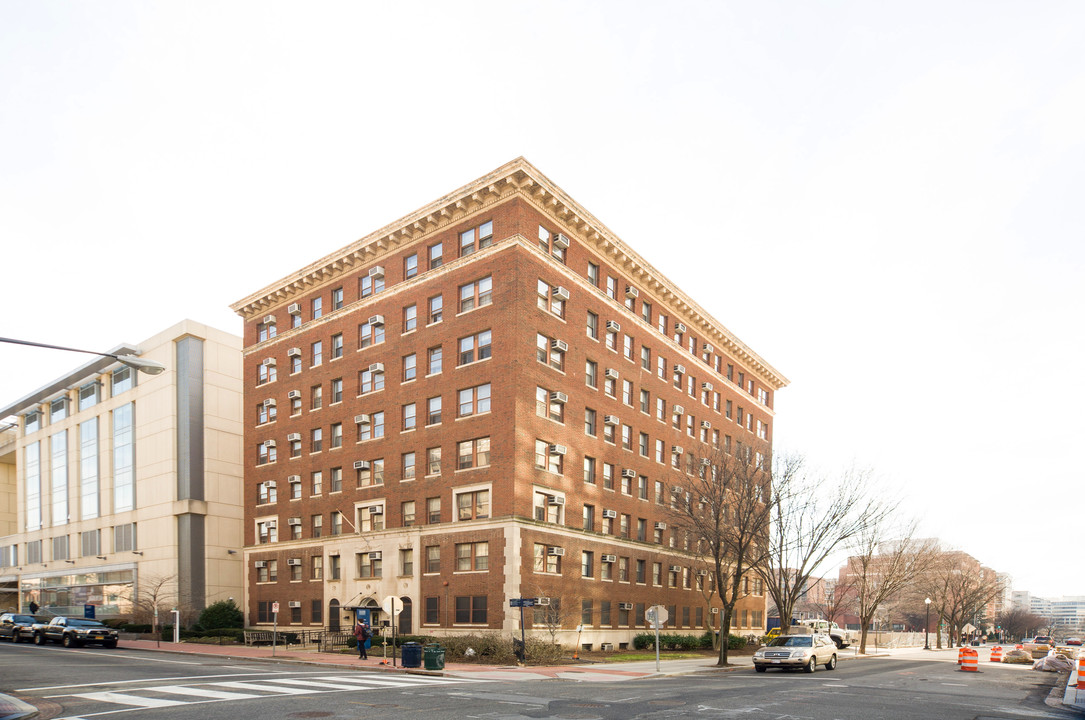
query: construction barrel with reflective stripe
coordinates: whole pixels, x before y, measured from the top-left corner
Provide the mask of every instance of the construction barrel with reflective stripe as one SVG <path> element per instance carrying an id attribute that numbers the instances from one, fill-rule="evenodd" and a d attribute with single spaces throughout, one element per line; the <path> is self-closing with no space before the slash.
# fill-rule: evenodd
<path id="1" fill-rule="evenodd" d="M 958 665 L 962 664 L 963 659 L 968 648 L 961 646 L 959 650 L 957 661 Z"/>
<path id="2" fill-rule="evenodd" d="M 966 647 L 962 662 L 961 670 L 968 672 L 978 672 L 978 651 Z"/>
<path id="3" fill-rule="evenodd" d="M 1002 646 L 996 646 L 991 649 L 990 658 L 990 662 L 1001 662 L 1002 658 Z"/>
<path id="4" fill-rule="evenodd" d="M 1085 690 L 1085 651 L 1081 651 L 1083 653 L 1079 656 L 1078 661 L 1077 674 L 1078 672 L 1077 690 L 1080 692 Z"/>

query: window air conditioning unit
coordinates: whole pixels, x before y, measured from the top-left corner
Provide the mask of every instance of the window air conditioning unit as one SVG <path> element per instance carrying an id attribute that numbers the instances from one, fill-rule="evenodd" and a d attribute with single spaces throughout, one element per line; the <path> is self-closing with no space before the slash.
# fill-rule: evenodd
<path id="1" fill-rule="evenodd" d="M 295 315 L 301 315 L 301 308 L 300 303 L 293 303 L 288 306 L 288 314 Z"/>
<path id="2" fill-rule="evenodd" d="M 287 440 L 291 442 L 300 441 L 301 437 L 300 433 L 291 433 L 287 435 Z"/>
<path id="3" fill-rule="evenodd" d="M 632 286 L 626 286 L 625 291 L 625 296 L 628 298 L 636 298 L 640 295 L 638 289 Z"/>
<path id="4" fill-rule="evenodd" d="M 681 446 L 674 445 L 673 447 L 672 445 L 672 453 L 679 455 L 683 454 L 684 450 Z"/>
<path id="5" fill-rule="evenodd" d="M 266 521 L 266 526 L 270 529 L 277 529 L 277 520 L 273 519 Z"/>
<path id="6" fill-rule="evenodd" d="M 267 561 L 255 561 L 254 563 L 254 567 L 258 569 L 267 567 Z"/>
<path id="7" fill-rule="evenodd" d="M 569 347 L 567 342 L 557 339 L 553 339 L 551 342 L 551 349 L 556 350 L 562 352 L 567 352 Z"/>
<path id="8" fill-rule="evenodd" d="M 384 267 L 382 266 L 375 266 L 368 271 L 368 276 L 372 278 L 383 278 L 385 274 Z"/>
<path id="9" fill-rule="evenodd" d="M 567 249 L 570 244 L 569 238 L 563 234 L 559 233 L 555 233 L 552 239 L 552 243 L 555 248 L 563 249 Z"/>
<path id="10" fill-rule="evenodd" d="M 290 475 L 287 479 L 288 483 L 300 483 L 301 481 L 300 475 Z"/>
<path id="11" fill-rule="evenodd" d="M 359 414 L 354 417 L 354 422 L 357 424 L 370 424 L 370 414 Z"/>
<path id="12" fill-rule="evenodd" d="M 601 557 L 601 562 L 606 563 L 615 563 L 617 559 L 616 555 L 612 554 L 603 554 Z"/>
<path id="13" fill-rule="evenodd" d="M 537 597 L 535 600 L 535 606 L 550 606 L 550 597 Z"/>
<path id="14" fill-rule="evenodd" d="M 375 373 L 380 374 L 385 372 L 384 363 L 377 362 L 379 363 L 373 363 L 369 365 L 368 370 L 371 373 Z"/>
<path id="15" fill-rule="evenodd" d="M 681 322 L 676 322 L 675 328 L 678 333 L 684 333 L 688 330 L 685 324 Z"/>
<path id="16" fill-rule="evenodd" d="M 635 470 L 628 468 L 623 469 L 621 474 L 623 478 L 635 478 Z"/>
<path id="17" fill-rule="evenodd" d="M 681 572 L 681 567 L 677 565 L 673 565 L 669 566 L 669 571 L 673 573 L 676 573 Z"/>
<path id="18" fill-rule="evenodd" d="M 275 358 L 265 358 L 261 363 L 261 365 L 266 367 L 271 366 L 275 366 L 276 362 Z"/>
<path id="19" fill-rule="evenodd" d="M 612 332 L 618 332 L 622 329 L 618 322 L 611 320 L 606 321 L 606 330 Z"/>
<path id="20" fill-rule="evenodd" d="M 711 428 L 711 422 L 706 420 L 702 420 L 700 424 L 701 427 L 706 429 Z"/>
<path id="21" fill-rule="evenodd" d="M 680 374 L 686 374 L 686 369 L 684 365 L 677 362 L 674 366 L 674 372 Z"/>
<path id="22" fill-rule="evenodd" d="M 569 300 L 570 296 L 569 291 L 565 288 L 560 286 L 556 286 L 552 288 L 551 292 L 551 296 L 559 300 L 565 301 Z"/>
<path id="23" fill-rule="evenodd" d="M 702 382 L 701 387 L 703 390 L 707 390 L 710 391 L 714 390 L 714 386 L 709 382 Z"/>
<path id="24" fill-rule="evenodd" d="M 703 351 L 706 352 L 710 353 L 714 351 L 714 349 L 712 345 L 706 342 L 705 342 L 702 347 Z"/>
<path id="25" fill-rule="evenodd" d="M 383 506 L 379 505 L 374 506 L 370 506 L 369 511 L 371 515 L 379 515 L 383 514 Z"/>
<path id="26" fill-rule="evenodd" d="M 303 563 L 300 558 L 290 558 L 286 561 L 288 566 L 299 566 Z"/>
<path id="27" fill-rule="evenodd" d="M 374 551 L 368 553 L 369 559 L 374 560 L 378 560 L 382 559 L 382 551 Z"/>
<path id="28" fill-rule="evenodd" d="M 368 470 L 371 464 L 367 461 L 355 461 L 353 465 L 355 470 Z"/>
<path id="29" fill-rule="evenodd" d="M 568 401 L 568 396 L 566 393 L 558 391 L 550 391 L 550 401 L 560 404 L 566 404 Z"/>
<path id="30" fill-rule="evenodd" d="M 712 463 L 711 462 L 708 458 L 702 458 L 700 462 L 701 466 L 708 466 Z"/>
<path id="31" fill-rule="evenodd" d="M 705 569 L 697 570 L 697 574 L 700 576 L 705 577 L 709 575 L 709 571 Z"/>
<path id="32" fill-rule="evenodd" d="M 604 424 L 609 425 L 616 425 L 620 422 L 617 417 L 613 415 L 604 415 Z"/>
<path id="33" fill-rule="evenodd" d="M 301 525 L 301 517 L 292 517 L 288 519 L 288 525 L 292 526 L 296 526 Z"/>
<path id="34" fill-rule="evenodd" d="M 301 356 L 301 349 L 297 347 L 293 347 L 288 349 L 287 354 L 290 358 L 291 357 Z"/>
<path id="35" fill-rule="evenodd" d="M 710 614 L 718 614 L 719 612 L 719 608 L 713 607 L 710 610 Z"/>
<path id="36" fill-rule="evenodd" d="M 562 547 L 548 547 L 547 552 L 548 556 L 556 556 L 560 557 L 565 555 L 565 549 Z"/>
<path id="37" fill-rule="evenodd" d="M 288 399 L 301 399 L 301 392 L 297 390 L 292 390 L 287 393 Z"/>
<path id="38" fill-rule="evenodd" d="M 674 486 L 671 490 L 672 494 L 679 495 L 683 493 L 684 492 L 684 488 L 680 486 Z"/>
<path id="39" fill-rule="evenodd" d="M 604 374 L 607 379 L 617 380 L 619 378 L 619 374 L 617 370 L 612 368 L 607 368 Z"/>
<path id="40" fill-rule="evenodd" d="M 273 480 L 264 483 L 265 487 L 269 489 L 275 489 L 277 486 L 277 482 Z"/>
<path id="41" fill-rule="evenodd" d="M 273 407 L 276 405 L 276 401 L 273 399 L 265 399 L 262 404 L 265 408 L 269 407 Z"/>
<path id="42" fill-rule="evenodd" d="M 567 447 L 563 445 L 559 444 L 549 444 L 549 455 L 555 455 L 562 456 L 567 453 Z"/>
<path id="43" fill-rule="evenodd" d="M 276 446 L 276 440 L 272 439 L 265 441 L 264 445 L 269 448 L 277 447 Z"/>
<path id="44" fill-rule="evenodd" d="M 299 601 L 289 601 L 288 603 L 288 607 L 293 608 L 300 608 L 301 606 L 301 602 Z M 300 560 L 299 563 L 300 565 Z"/>
<path id="45" fill-rule="evenodd" d="M 561 496 L 548 496 L 547 501 L 549 505 L 561 506 L 565 504 L 565 498 Z"/>
<path id="46" fill-rule="evenodd" d="M 268 315 L 263 318 L 263 324 L 275 324 L 276 320 L 275 315 Z"/>
<path id="47" fill-rule="evenodd" d="M 672 410 L 674 415 L 681 415 L 685 413 L 685 407 L 680 405 L 675 404 Z"/>
<path id="48" fill-rule="evenodd" d="M 368 318 L 368 324 L 372 326 L 377 326 L 384 325 L 385 320 L 383 315 L 377 314 Z"/>
<path id="49" fill-rule="evenodd" d="M 633 610 L 633 604 L 628 602 L 619 602 L 618 606 L 620 610 Z"/>
<path id="50" fill-rule="evenodd" d="M 654 529 L 659 530 L 666 530 L 667 526 L 665 522 L 655 522 L 654 525 Z"/>
<path id="51" fill-rule="evenodd" d="M 602 517 L 605 518 L 613 519 L 617 518 L 617 511 L 609 509 L 603 509 L 602 512 Z"/>

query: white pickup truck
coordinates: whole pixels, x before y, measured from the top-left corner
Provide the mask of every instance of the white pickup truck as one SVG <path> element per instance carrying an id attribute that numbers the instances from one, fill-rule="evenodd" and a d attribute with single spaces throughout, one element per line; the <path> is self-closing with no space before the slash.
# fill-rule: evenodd
<path id="1" fill-rule="evenodd" d="M 799 625 L 809 628 L 813 632 L 828 634 L 836 645 L 839 650 L 847 647 L 855 642 L 855 638 L 849 630 L 839 627 L 837 623 L 828 621 L 823 619 L 809 619 L 800 621 Z"/>

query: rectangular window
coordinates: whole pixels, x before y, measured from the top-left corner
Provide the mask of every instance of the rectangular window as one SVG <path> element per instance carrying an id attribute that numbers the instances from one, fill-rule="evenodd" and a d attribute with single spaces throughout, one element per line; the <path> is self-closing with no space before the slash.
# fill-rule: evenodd
<path id="1" fill-rule="evenodd" d="M 134 387 L 136 382 L 135 372 L 131 367 L 126 367 L 113 371 L 111 378 L 112 382 L 111 392 L 111 396 L 114 397 Z"/>
<path id="2" fill-rule="evenodd" d="M 429 265 L 430 270 L 435 269 L 443 265 L 443 243 L 440 242 L 430 246 L 428 249 Z"/>
<path id="3" fill-rule="evenodd" d="M 413 353 L 403 357 L 403 381 L 405 382 L 416 379 L 417 366 L 417 355 Z"/>
<path id="4" fill-rule="evenodd" d="M 483 437 L 457 443 L 457 469 L 461 470 L 479 467 L 485 467 L 489 465 L 490 453 L 490 437 Z"/>
<path id="5" fill-rule="evenodd" d="M 537 350 L 536 355 L 538 361 L 560 371 L 564 370 L 565 350 L 562 343 L 541 334 L 537 334 Z"/>
<path id="6" fill-rule="evenodd" d="M 322 408 L 322 385 L 316 385 L 311 388 L 311 409 L 314 410 Z"/>
<path id="7" fill-rule="evenodd" d="M 424 614 L 423 623 L 427 625 L 435 625 L 439 624 L 440 610 L 439 597 L 424 597 Z"/>
<path id="8" fill-rule="evenodd" d="M 137 549 L 136 538 L 136 523 L 125 524 L 114 526 L 113 531 L 113 548 L 115 553 L 132 551 Z"/>
<path id="9" fill-rule="evenodd" d="M 405 501 L 401 503 L 401 521 L 403 527 L 409 527 L 414 526 L 416 517 L 416 503 L 413 501 Z"/>
<path id="10" fill-rule="evenodd" d="M 343 337 L 341 333 L 338 333 L 331 336 L 331 357 L 335 359 L 343 357 Z"/>
<path id="11" fill-rule="evenodd" d="M 459 312 L 462 313 L 491 304 L 492 300 L 492 276 L 488 276 L 459 287 Z"/>
<path id="12" fill-rule="evenodd" d="M 493 225 L 492 221 L 488 221 L 477 227 L 461 232 L 459 238 L 460 256 L 464 257 L 491 245 L 493 241 Z"/>
<path id="13" fill-rule="evenodd" d="M 323 351 L 322 350 L 323 346 L 322 341 L 318 341 L 311 344 L 311 367 L 315 367 L 322 364 Z"/>
<path id="14" fill-rule="evenodd" d="M 441 522 L 441 501 L 440 497 L 427 498 L 427 522 L 430 524 L 436 524 Z"/>
<path id="15" fill-rule="evenodd" d="M 331 381 L 331 403 L 334 404 L 342 402 L 343 386 L 342 378 L 336 378 Z"/>
<path id="16" fill-rule="evenodd" d="M 359 326 L 359 348 L 364 348 L 383 343 L 385 338 L 385 327 L 383 322 L 380 318 L 376 318 L 373 322 L 368 322 L 364 323 Z"/>
<path id="17" fill-rule="evenodd" d="M 598 265 L 588 261 L 587 276 L 590 283 L 598 288 L 600 274 Z"/>
<path id="18" fill-rule="evenodd" d="M 319 319 L 322 315 L 322 297 L 316 297 L 311 300 L 311 319 Z"/>
<path id="19" fill-rule="evenodd" d="M 322 537 L 323 519 L 322 515 L 311 515 L 311 538 L 318 538 Z"/>
<path id="20" fill-rule="evenodd" d="M 416 429 L 416 403 L 410 403 L 402 407 L 402 427 L 403 431 Z"/>
<path id="21" fill-rule="evenodd" d="M 437 476 L 441 474 L 441 447 L 427 448 L 427 465 L 426 470 L 427 476 Z"/>
<path id="22" fill-rule="evenodd" d="M 408 452 L 401 455 L 402 475 L 402 481 L 411 480 L 415 478 L 416 474 L 416 456 L 415 452 Z"/>
<path id="23" fill-rule="evenodd" d="M 385 280 L 383 272 L 375 274 L 367 274 L 362 276 L 359 282 L 359 295 L 363 298 L 382 292 L 385 288 Z"/>
<path id="24" fill-rule="evenodd" d="M 414 253 L 407 256 L 404 261 L 404 279 L 408 279 L 414 277 L 418 272 L 418 253 Z"/>
<path id="25" fill-rule="evenodd" d="M 591 457 L 585 456 L 584 461 L 584 474 L 583 479 L 585 483 L 591 484 L 595 484 L 596 480 L 596 460 Z"/>
<path id="26" fill-rule="evenodd" d="M 455 622 L 458 624 L 476 624 L 483 625 L 487 624 L 487 596 L 456 596 L 455 601 L 456 606 L 455 613 Z"/>
<path id="27" fill-rule="evenodd" d="M 434 375 L 442 372 L 442 358 L 443 354 L 441 345 L 428 350 L 428 371 L 427 375 Z"/>
<path id="28" fill-rule="evenodd" d="M 491 331 L 487 330 L 473 335 L 461 338 L 458 343 L 459 352 L 458 361 L 459 366 L 487 359 L 491 357 Z"/>
<path id="29" fill-rule="evenodd" d="M 491 388 L 490 382 L 470 388 L 458 391 L 458 417 L 466 417 L 490 412 Z"/>
<path id="30" fill-rule="evenodd" d="M 585 434 L 594 438 L 597 434 L 597 414 L 595 410 L 590 408 L 585 408 Z"/>
<path id="31" fill-rule="evenodd" d="M 476 542 L 474 543 L 459 543 L 455 544 L 456 562 L 456 572 L 487 570 L 489 566 L 488 561 L 488 542 Z"/>
<path id="32" fill-rule="evenodd" d="M 595 362 L 590 360 L 586 360 L 585 369 L 585 382 L 587 386 L 597 390 L 598 387 L 598 364 Z"/>
<path id="33" fill-rule="evenodd" d="M 322 428 L 311 429 L 310 453 L 322 452 L 323 439 Z"/>
<path id="34" fill-rule="evenodd" d="M 384 372 L 377 370 L 372 370 L 366 369 L 359 372 L 359 395 L 362 395 L 384 389 Z"/>
<path id="35" fill-rule="evenodd" d="M 440 546 L 433 545 L 425 547 L 426 553 L 426 563 L 425 572 L 430 573 L 436 573 L 440 572 Z"/>
<path id="36" fill-rule="evenodd" d="M 428 323 L 433 324 L 441 322 L 443 317 L 443 295 L 438 295 L 428 299 Z"/>
<path id="37" fill-rule="evenodd" d="M 405 333 L 413 331 L 417 328 L 417 304 L 412 304 L 403 308 L 403 332 Z"/>
<path id="38" fill-rule="evenodd" d="M 114 489 L 113 508 L 116 513 L 135 509 L 135 483 L 134 470 L 135 466 L 134 407 L 133 402 L 116 408 L 113 412 L 113 481 Z M 274 462 L 274 445 L 266 450 L 267 462 Z"/>
<path id="39" fill-rule="evenodd" d="M 89 408 L 95 405 L 99 402 L 99 393 L 100 387 L 99 382 L 95 381 L 84 385 L 79 388 L 78 397 L 78 409 L 81 411 Z"/>
<path id="40" fill-rule="evenodd" d="M 97 518 L 99 514 L 99 470 L 98 447 L 98 418 L 94 417 L 82 422 L 79 426 L 80 458 L 79 466 L 80 478 L 80 508 L 81 518 L 85 520 Z"/>
<path id="41" fill-rule="evenodd" d="M 330 427 L 330 446 L 333 448 L 338 448 L 342 446 L 342 423 L 333 423 Z"/>
<path id="42" fill-rule="evenodd" d="M 588 311 L 587 314 L 587 321 L 586 328 L 587 336 L 598 341 L 599 320 L 599 316 L 595 313 Z"/>

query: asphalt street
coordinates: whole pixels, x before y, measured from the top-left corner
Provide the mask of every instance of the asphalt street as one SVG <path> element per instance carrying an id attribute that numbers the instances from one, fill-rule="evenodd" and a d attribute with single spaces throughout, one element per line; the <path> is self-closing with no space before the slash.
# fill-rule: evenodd
<path id="1" fill-rule="evenodd" d="M 70 649 L 2 643 L 0 647 L 0 691 L 36 704 L 45 718 L 120 718 L 237 720 L 248 718 L 383 718 L 423 713 L 430 719 L 461 718 L 516 720 L 523 718 L 589 718 L 612 719 L 721 718 L 838 720 L 905 719 L 1081 718 L 1079 714 L 1044 703 L 1057 677 L 1018 666 L 984 664 L 980 673 L 962 673 L 948 653 L 933 657 L 915 653 L 897 657 L 844 660 L 835 671 L 755 673 L 749 666 L 730 672 L 711 671 L 631 680 L 580 682 L 556 679 L 492 679 L 379 672 L 293 663 L 257 661 L 128 650 Z"/>

